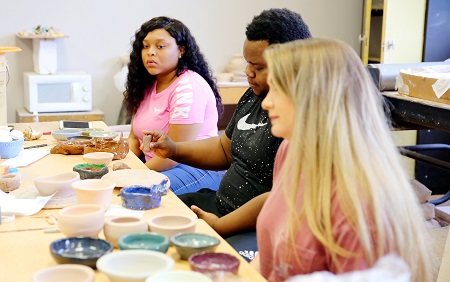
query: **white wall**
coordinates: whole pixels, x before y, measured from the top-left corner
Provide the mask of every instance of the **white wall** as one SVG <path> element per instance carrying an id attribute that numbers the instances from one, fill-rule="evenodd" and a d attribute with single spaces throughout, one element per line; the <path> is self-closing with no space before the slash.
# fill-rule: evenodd
<path id="1" fill-rule="evenodd" d="M 285 7 L 300 13 L 312 31 L 313 36 L 323 36 L 339 38 L 351 44 L 359 52 L 358 36 L 361 30 L 362 0 L 290 0 L 180 0 L 160 1 L 146 0 L 67 0 L 63 1 L 53 0 L 27 1 L 23 0 L 14 1 L 0 0 L 0 46 L 16 46 L 21 48 L 22 52 L 6 54 L 10 71 L 10 79 L 7 86 L 8 104 L 8 122 L 16 122 L 16 109 L 23 106 L 23 72 L 33 70 L 32 51 L 32 44 L 31 40 L 17 38 L 16 34 L 22 30 L 29 30 L 38 25 L 53 26 L 70 37 L 57 40 L 58 64 L 58 71 L 84 71 L 92 75 L 93 85 L 93 106 L 103 111 L 108 126 L 116 123 L 121 105 L 122 95 L 114 86 L 113 75 L 121 69 L 120 55 L 130 52 L 130 39 L 142 23 L 153 17 L 162 15 L 177 18 L 186 24 L 196 38 L 201 49 L 215 72 L 222 72 L 230 57 L 236 53 L 242 53 L 242 44 L 245 37 L 245 27 L 255 15 L 266 9 L 274 7 Z"/>

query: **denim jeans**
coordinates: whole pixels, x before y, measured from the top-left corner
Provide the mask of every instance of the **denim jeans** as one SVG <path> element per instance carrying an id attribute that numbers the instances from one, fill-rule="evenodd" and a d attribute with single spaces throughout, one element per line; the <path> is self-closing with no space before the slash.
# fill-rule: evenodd
<path id="1" fill-rule="evenodd" d="M 170 182 L 170 189 L 177 195 L 188 193 L 195 192 L 203 188 L 207 188 L 216 191 L 218 190 L 220 182 L 222 178 L 226 171 L 217 171 L 205 170 L 196 168 L 182 164 L 178 164 L 177 166 L 171 169 L 161 172 L 169 178 Z"/>

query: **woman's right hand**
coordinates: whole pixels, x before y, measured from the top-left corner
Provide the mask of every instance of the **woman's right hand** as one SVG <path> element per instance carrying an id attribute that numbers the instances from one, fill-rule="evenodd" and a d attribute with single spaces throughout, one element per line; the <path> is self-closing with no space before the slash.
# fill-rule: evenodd
<path id="1" fill-rule="evenodd" d="M 169 158 L 175 153 L 176 149 L 176 144 L 172 141 L 168 135 L 161 131 L 157 130 L 143 130 L 144 138 L 143 136 L 143 141 L 140 147 L 144 151 L 152 151 L 157 156 L 163 158 Z"/>

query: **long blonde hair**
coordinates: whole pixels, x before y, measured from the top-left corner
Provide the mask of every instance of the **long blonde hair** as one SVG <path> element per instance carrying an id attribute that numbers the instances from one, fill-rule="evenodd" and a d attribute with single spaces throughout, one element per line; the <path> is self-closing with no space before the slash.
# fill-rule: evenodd
<path id="1" fill-rule="evenodd" d="M 295 106 L 295 121 L 282 174 L 283 185 L 289 210 L 288 229 L 290 248 L 296 257 L 295 238 L 299 233 L 301 222 L 305 220 L 316 238 L 330 251 L 333 261 L 338 265 L 338 256 L 348 257 L 354 255 L 337 244 L 332 232 L 331 196 L 339 202 L 339 206 L 359 237 L 369 266 L 373 265 L 377 259 L 389 252 L 394 252 L 401 256 L 411 268 L 413 281 L 431 281 L 431 259 L 428 234 L 418 202 L 400 159 L 399 153 L 392 139 L 388 123 L 384 113 L 382 96 L 376 89 L 360 59 L 352 48 L 344 42 L 335 39 L 313 38 L 269 46 L 265 53 L 271 82 L 278 90 L 291 98 Z M 301 178 L 304 182 L 302 206 L 300 211 L 297 202 Z"/>

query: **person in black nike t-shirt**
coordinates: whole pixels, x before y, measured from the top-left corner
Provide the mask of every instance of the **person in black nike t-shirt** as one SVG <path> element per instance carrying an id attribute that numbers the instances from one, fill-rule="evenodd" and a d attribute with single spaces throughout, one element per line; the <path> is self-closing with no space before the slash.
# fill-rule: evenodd
<path id="1" fill-rule="evenodd" d="M 287 9 L 270 9 L 264 11 L 253 19 L 246 29 L 246 38 L 243 48 L 243 55 L 247 62 L 246 73 L 250 87 L 244 94 L 239 101 L 233 116 L 224 133 L 219 137 L 211 138 L 189 142 L 174 142 L 162 132 L 153 130 L 143 131 L 146 135 L 152 135 L 151 141 L 149 145 L 152 151 L 159 157 L 170 158 L 178 162 L 205 169 L 214 170 L 228 169 L 221 182 L 217 192 L 202 188 L 199 192 L 180 195 L 179 198 L 199 216 L 214 228 L 213 224 L 217 217 L 221 217 L 235 210 L 252 199 L 256 202 L 255 209 L 259 209 L 265 199 L 265 193 L 271 191 L 274 158 L 277 150 L 282 140 L 273 136 L 270 131 L 270 124 L 266 110 L 261 109 L 261 103 L 268 91 L 266 64 L 263 57 L 263 53 L 266 47 L 272 44 L 287 42 L 311 37 L 309 29 L 299 14 Z M 255 214 L 243 219 L 232 228 L 233 232 L 218 232 L 225 237 L 237 231 L 255 230 L 257 211 Z"/>

